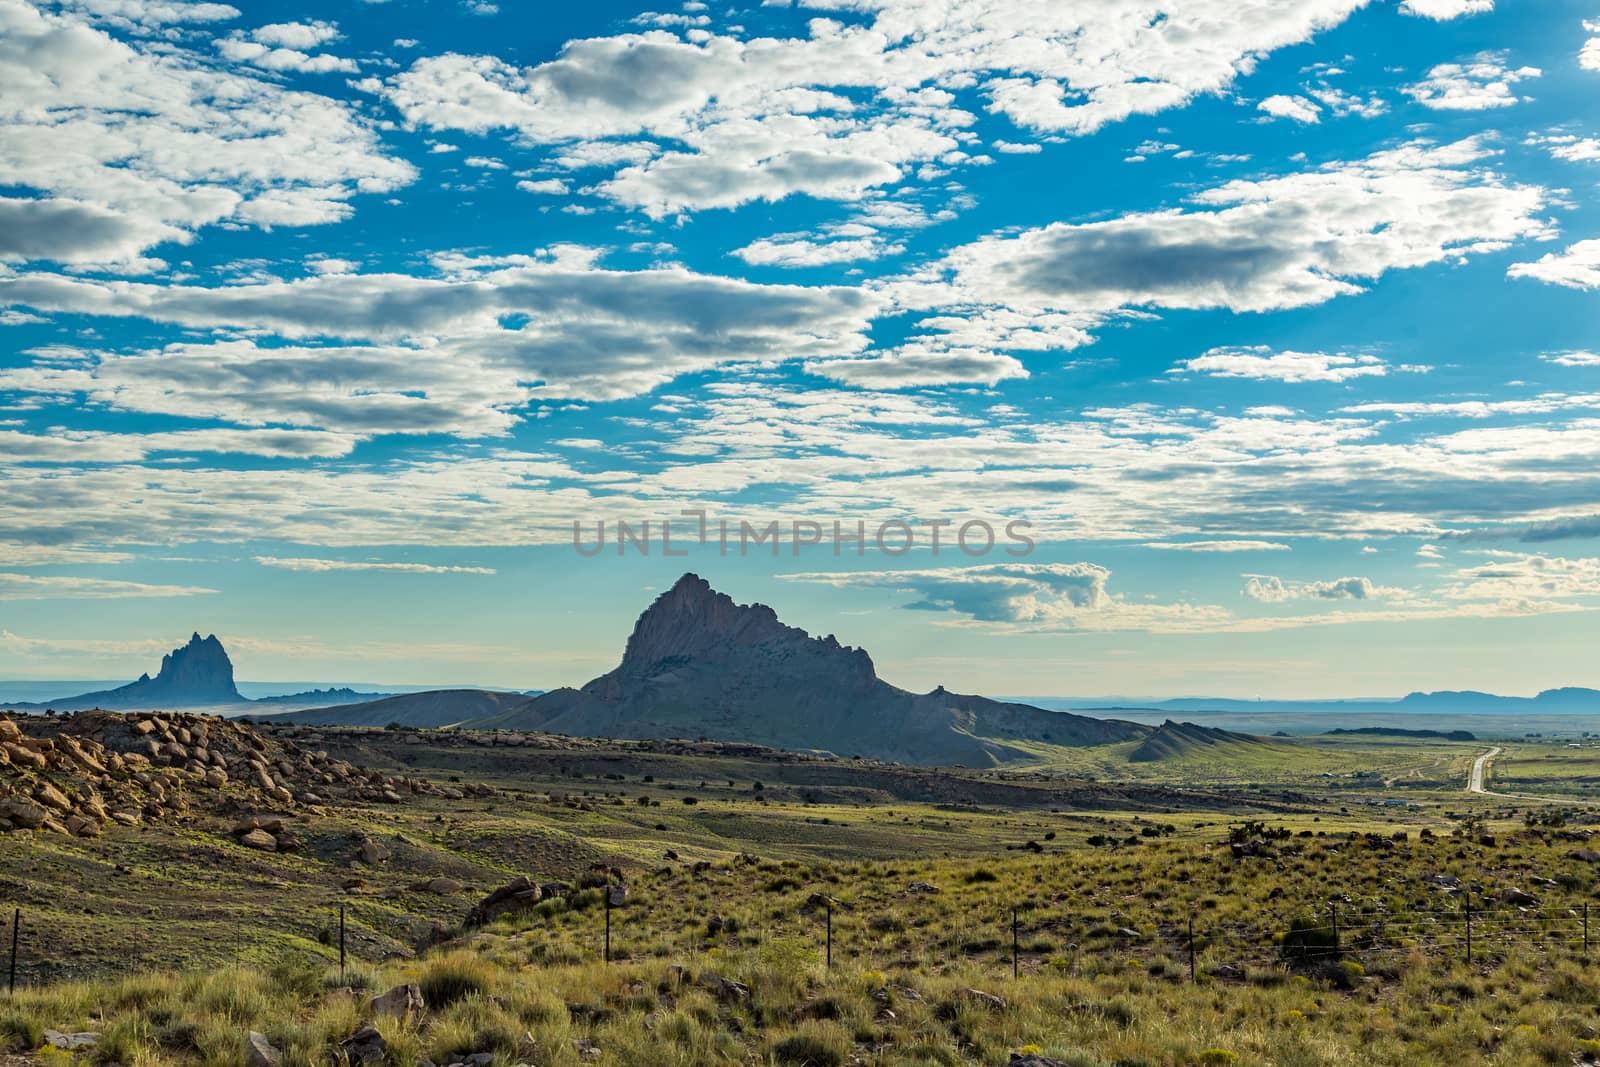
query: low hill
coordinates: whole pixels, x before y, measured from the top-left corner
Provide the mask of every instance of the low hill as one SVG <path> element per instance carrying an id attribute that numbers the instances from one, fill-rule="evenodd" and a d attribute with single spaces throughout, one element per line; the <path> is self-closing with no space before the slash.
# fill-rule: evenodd
<path id="1" fill-rule="evenodd" d="M 1258 737 L 1169 719 L 1145 738 L 1126 755 L 1129 762 L 1144 763 L 1184 759 L 1207 750 L 1236 750 L 1243 746 L 1264 748 L 1276 744 L 1283 744 Z"/>
<path id="2" fill-rule="evenodd" d="M 817 638 L 784 623 L 764 604 L 739 605 L 697 575 L 686 574 L 639 617 L 617 668 L 577 689 L 558 689 L 502 713 L 472 721 L 472 727 L 542 731 L 580 736 L 627 738 L 707 738 L 921 765 L 982 766 L 1039 758 L 1040 747 L 1110 744 L 1142 738 L 1150 728 L 1131 723 L 1086 717 L 936 689 L 923 695 L 904 691 L 880 679 L 866 650 L 841 645 L 832 635 Z"/>
<path id="3" fill-rule="evenodd" d="M 466 689 L 432 691 L 383 697 L 379 699 L 275 714 L 254 714 L 249 717 L 260 722 L 329 726 L 386 726 L 392 723 L 415 728 L 438 728 L 493 716 L 527 703 L 528 697 L 525 693 Z"/>

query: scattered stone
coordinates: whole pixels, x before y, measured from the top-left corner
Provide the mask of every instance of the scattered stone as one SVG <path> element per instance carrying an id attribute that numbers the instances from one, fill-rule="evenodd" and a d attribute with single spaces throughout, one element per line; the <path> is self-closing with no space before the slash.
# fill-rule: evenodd
<path id="1" fill-rule="evenodd" d="M 930 895 L 939 893 L 940 889 L 936 886 L 924 881 L 916 881 L 909 884 L 907 888 L 907 892 L 913 894 L 926 894 Z"/>
<path id="2" fill-rule="evenodd" d="M 1066 1062 L 1036 1054 L 1028 1054 L 1012 1053 L 1008 1062 L 1008 1067 L 1070 1067 Z"/>
<path id="3" fill-rule="evenodd" d="M 1600 852 L 1589 849 L 1580 849 L 1570 851 L 1566 854 L 1568 858 L 1574 859 L 1589 863 L 1600 862 Z"/>
<path id="4" fill-rule="evenodd" d="M 1003 997 L 973 988 L 962 989 L 959 994 L 961 998 L 993 1012 L 1004 1012 L 1007 1007 L 1007 1002 Z"/>
<path id="5" fill-rule="evenodd" d="M 587 1061 L 598 1060 L 602 1055 L 602 1050 L 591 1040 L 587 1038 L 578 1038 L 573 1041 L 581 1059 Z"/>
<path id="6" fill-rule="evenodd" d="M 1496 893 L 1494 898 L 1501 902 L 1518 906 L 1533 906 L 1538 904 L 1539 900 L 1535 895 L 1521 889 L 1508 887 Z"/>
<path id="7" fill-rule="evenodd" d="M 449 877 L 437 877 L 425 882 L 425 891 L 438 895 L 445 896 L 458 894 L 464 890 L 464 884 Z"/>
<path id="8" fill-rule="evenodd" d="M 742 983 L 708 972 L 700 975 L 699 984 L 725 1002 L 741 1002 L 747 1000 L 751 994 L 749 988 Z"/>
<path id="9" fill-rule="evenodd" d="M 240 836 L 239 842 L 247 847 L 263 851 L 274 852 L 278 850 L 278 843 L 276 838 L 265 830 L 255 829 Z"/>
<path id="10" fill-rule="evenodd" d="M 245 1059 L 246 1067 L 282 1067 L 282 1053 L 270 1043 L 264 1034 L 250 1030 L 245 1041 Z"/>

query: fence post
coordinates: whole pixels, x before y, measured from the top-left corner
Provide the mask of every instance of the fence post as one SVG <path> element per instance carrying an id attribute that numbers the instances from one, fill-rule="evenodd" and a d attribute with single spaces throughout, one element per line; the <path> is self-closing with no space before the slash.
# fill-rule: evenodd
<path id="1" fill-rule="evenodd" d="M 13 996 L 15 991 L 20 925 L 20 906 L 14 910 L 13 925 L 13 935 L 11 941 L 11 950 L 9 972 L 9 993 Z"/>
<path id="2" fill-rule="evenodd" d="M 1470 890 L 1464 897 L 1465 919 L 1465 940 L 1466 962 L 1470 964 L 1472 960 L 1472 913 L 1470 895 Z"/>
<path id="3" fill-rule="evenodd" d="M 1587 956 L 1589 951 L 1589 906 L 1586 901 L 1583 906 L 1583 947 L 1584 955 Z"/>
<path id="4" fill-rule="evenodd" d="M 1191 984 L 1195 983 L 1196 979 L 1195 948 L 1192 913 L 1187 919 L 1188 933 L 1188 951 L 1189 973 Z"/>
<path id="5" fill-rule="evenodd" d="M 605 894 L 604 914 L 605 924 L 603 959 L 605 963 L 610 963 L 611 933 L 611 896 L 609 882 Z"/>
<path id="6" fill-rule="evenodd" d="M 1339 953 L 1341 948 L 1337 902 L 1330 902 L 1332 924 L 1333 942 L 1333 950 L 1336 957 Z"/>
<path id="7" fill-rule="evenodd" d="M 1013 954 L 1013 979 L 1019 978 L 1018 909 L 1013 906 L 1011 927 Z"/>
<path id="8" fill-rule="evenodd" d="M 339 909 L 339 943 L 340 975 L 341 983 L 345 981 L 346 967 L 346 932 L 345 905 L 341 903 Z"/>
<path id="9" fill-rule="evenodd" d="M 830 896 L 825 902 L 826 930 L 826 967 L 831 970 L 832 954 L 832 931 L 831 908 L 832 900 Z"/>

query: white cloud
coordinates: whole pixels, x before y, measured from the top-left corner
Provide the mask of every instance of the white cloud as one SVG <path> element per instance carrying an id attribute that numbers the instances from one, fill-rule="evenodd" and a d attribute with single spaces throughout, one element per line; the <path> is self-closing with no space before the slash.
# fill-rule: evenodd
<path id="1" fill-rule="evenodd" d="M 384 91 L 410 123 L 435 129 L 510 130 L 524 141 L 553 145 L 610 138 L 651 139 L 649 147 L 596 186 L 597 193 L 656 216 L 805 194 L 826 199 L 852 199 L 915 174 L 939 172 L 972 160 L 960 142 L 980 107 L 1002 114 L 1023 130 L 1082 135 L 1135 114 L 1151 114 L 1227 88 L 1261 56 L 1341 23 L 1363 0 L 1198 0 L 1164 12 L 1134 1 L 1097 7 L 991 0 L 954 10 L 913 0 L 825 0 L 812 6 L 865 13 L 867 24 L 812 19 L 807 37 L 747 39 L 694 29 L 690 41 L 663 30 L 569 41 L 556 59 L 524 70 L 494 56 L 441 55 L 424 58 L 388 80 Z M 656 149 L 656 139 L 674 142 L 670 151 Z"/>
<path id="2" fill-rule="evenodd" d="M 1570 288 L 1588 290 L 1600 288 L 1600 239 L 1590 239 L 1575 243 L 1562 252 L 1546 254 L 1536 261 L 1512 264 L 1507 271 L 1508 276 L 1529 278 Z"/>
<path id="3" fill-rule="evenodd" d="M 1534 554 L 1494 551 L 1485 554 L 1491 557 L 1490 562 L 1464 567 L 1455 572 L 1453 583 L 1444 594 L 1455 599 L 1524 599 L 1588 597 L 1600 596 L 1600 559 L 1552 557 Z"/>
<path id="4" fill-rule="evenodd" d="M 1584 69 L 1594 71 L 1600 71 L 1600 36 L 1594 36 L 1585 42 L 1579 54 L 1579 66 Z M 1593 20 L 1587 20 L 1583 22 L 1584 29 L 1591 33 L 1600 34 L 1600 18 Z"/>
<path id="5" fill-rule="evenodd" d="M 989 351 L 912 342 L 861 358 L 808 361 L 803 367 L 807 373 L 866 389 L 892 389 L 966 383 L 993 385 L 1002 380 L 1027 377 L 1027 371 L 1015 357 Z"/>
<path id="6" fill-rule="evenodd" d="M 1192 196 L 1196 209 L 1141 212 L 1103 221 L 1055 224 L 1010 235 L 988 237 L 956 249 L 908 281 L 886 287 L 905 307 L 1002 305 L 1019 313 L 1066 311 L 1102 314 L 1143 307 L 1260 311 L 1308 306 L 1355 292 L 1388 271 L 1499 250 L 1519 238 L 1550 236 L 1552 227 L 1540 215 L 1549 194 L 1537 186 L 1508 185 L 1492 172 L 1477 166 L 1491 152 L 1478 138 L 1442 145 L 1412 143 L 1353 163 L 1339 163 L 1284 177 L 1234 181 Z"/>
<path id="7" fill-rule="evenodd" d="M 1281 577 L 1266 575 L 1248 575 L 1243 594 L 1250 599 L 1268 603 L 1279 603 L 1297 599 L 1330 600 L 1368 600 L 1403 596 L 1405 591 L 1397 588 L 1381 586 L 1366 577 L 1357 576 L 1304 582 L 1286 582 Z"/>
<path id="8" fill-rule="evenodd" d="M 1540 358 L 1552 363 L 1563 366 L 1600 366 L 1600 352 L 1582 351 L 1576 350 L 1543 354 Z"/>
<path id="9" fill-rule="evenodd" d="M 398 573 L 429 574 L 467 574 L 492 575 L 497 573 L 493 568 L 396 562 L 354 561 L 313 558 L 285 558 L 256 555 L 255 560 L 258 564 L 273 568 L 304 572 L 321 573 L 336 571 L 376 571 Z"/>
<path id="10" fill-rule="evenodd" d="M 1495 0 L 1402 0 L 1400 10 L 1403 14 L 1441 21 L 1446 21 L 1460 17 L 1492 12 Z"/>
<path id="11" fill-rule="evenodd" d="M 880 235 L 828 240 L 814 240 L 803 237 L 771 238 L 759 239 L 730 253 L 750 264 L 760 266 L 805 267 L 878 259 L 904 252 L 904 245 L 887 242 Z"/>
<path id="12" fill-rule="evenodd" d="M 293 22 L 268 24 L 249 31 L 250 38 L 265 45 L 283 48 L 306 50 L 337 39 L 341 36 L 335 24 L 323 21 L 313 21 L 303 23 Z"/>
<path id="13" fill-rule="evenodd" d="M 1257 109 L 1274 118 L 1289 118 L 1301 123 L 1314 124 L 1320 122 L 1320 110 L 1317 104 L 1313 101 L 1301 96 L 1291 96 L 1279 94 L 1267 97 L 1257 105 Z"/>
<path id="14" fill-rule="evenodd" d="M 1520 101 L 1511 88 L 1518 82 L 1539 77 L 1542 71 L 1533 67 L 1509 68 L 1504 53 L 1483 52 L 1467 63 L 1448 63 L 1434 66 L 1421 82 L 1404 87 L 1402 91 L 1427 108 L 1435 110 L 1483 110 L 1510 106 Z"/>
<path id="15" fill-rule="evenodd" d="M 1163 550 L 1214 553 L 1228 553 L 1254 551 L 1290 551 L 1290 546 L 1280 542 L 1250 539 L 1234 539 L 1232 540 L 1202 540 L 1175 542 L 1145 542 L 1143 547 Z"/>
<path id="16" fill-rule="evenodd" d="M 212 594 L 217 590 L 199 587 L 148 584 L 136 582 L 67 576 L 38 576 L 0 571 L 0 601 L 77 599 L 167 598 Z"/>
<path id="17" fill-rule="evenodd" d="M 355 72 L 358 68 L 353 60 L 325 53 L 312 55 L 294 49 L 273 47 L 240 37 L 218 39 L 216 46 L 220 54 L 232 62 L 249 64 L 270 71 L 289 71 L 303 73 Z"/>
<path id="18" fill-rule="evenodd" d="M 1289 383 L 1322 382 L 1343 382 L 1359 377 L 1386 376 L 1392 367 L 1380 358 L 1366 354 L 1353 355 L 1271 350 L 1264 345 L 1246 348 L 1217 348 L 1176 365 L 1168 374 L 1189 372 L 1202 373 L 1213 377 L 1273 380 Z M 1402 370 L 1418 370 L 1412 366 Z"/>
<path id="19" fill-rule="evenodd" d="M 0 301 L 78 313 L 129 316 L 201 329 L 269 332 L 289 340 L 349 338 L 365 344 L 261 344 L 250 339 L 176 343 L 150 352 L 45 353 L 32 366 L 0 369 L 0 388 L 45 395 L 81 395 L 118 408 L 258 425 L 316 426 L 353 433 L 443 433 L 477 436 L 505 433 L 528 403 L 540 398 L 612 399 L 641 394 L 682 374 L 728 364 L 852 356 L 861 350 L 878 299 L 857 288 L 760 285 L 669 268 L 625 273 L 594 268 L 589 252 L 567 250 L 543 259 L 514 256 L 515 266 L 440 257 L 444 277 L 345 273 L 220 288 L 81 280 L 52 275 L 0 276 Z M 506 316 L 527 319 L 507 327 Z"/>
<path id="20" fill-rule="evenodd" d="M 522 180 L 517 183 L 517 189 L 531 194 L 546 195 L 566 195 L 569 191 L 569 186 L 565 181 L 553 178 L 540 180 Z"/>
<path id="21" fill-rule="evenodd" d="M 0 0 L 0 184 L 37 191 L 43 199 L 75 204 L 79 213 L 104 212 L 120 222 L 98 221 L 107 248 L 128 258 L 127 248 L 183 239 L 197 228 L 224 221 L 266 225 L 311 225 L 345 218 L 356 193 L 389 191 L 414 179 L 412 165 L 385 153 L 375 132 L 344 103 L 241 73 L 219 70 L 202 57 L 163 42 L 130 44 L 113 38 L 72 13 L 46 13 L 21 0 Z M 85 254 L 82 223 L 63 227 L 61 248 L 40 247 L 29 254 L 75 262 Z"/>

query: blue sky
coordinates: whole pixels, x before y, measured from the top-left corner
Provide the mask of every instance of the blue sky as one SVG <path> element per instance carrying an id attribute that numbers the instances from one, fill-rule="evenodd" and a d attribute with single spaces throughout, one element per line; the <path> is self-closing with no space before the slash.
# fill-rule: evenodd
<path id="1" fill-rule="evenodd" d="M 613 664 L 633 617 L 685 568 L 812 630 L 868 647 L 892 682 L 998 693 L 1320 696 L 1595 684 L 1600 520 L 1600 7 L 1562 2 L 1257 0 L 1042 5 L 1016 0 L 836 0 L 639 7 L 414 2 L 232 5 L 165 0 L 0 1 L 0 678 L 134 675 L 194 628 L 224 637 L 244 678 L 576 684 Z M 578 554 L 572 527 L 672 519 L 678 547 L 697 527 L 685 510 L 783 532 L 781 551 Z M 796 524 L 907 522 L 916 543 L 908 553 L 791 547 Z M 930 522 L 1027 523 L 1031 553 L 932 551 Z"/>

